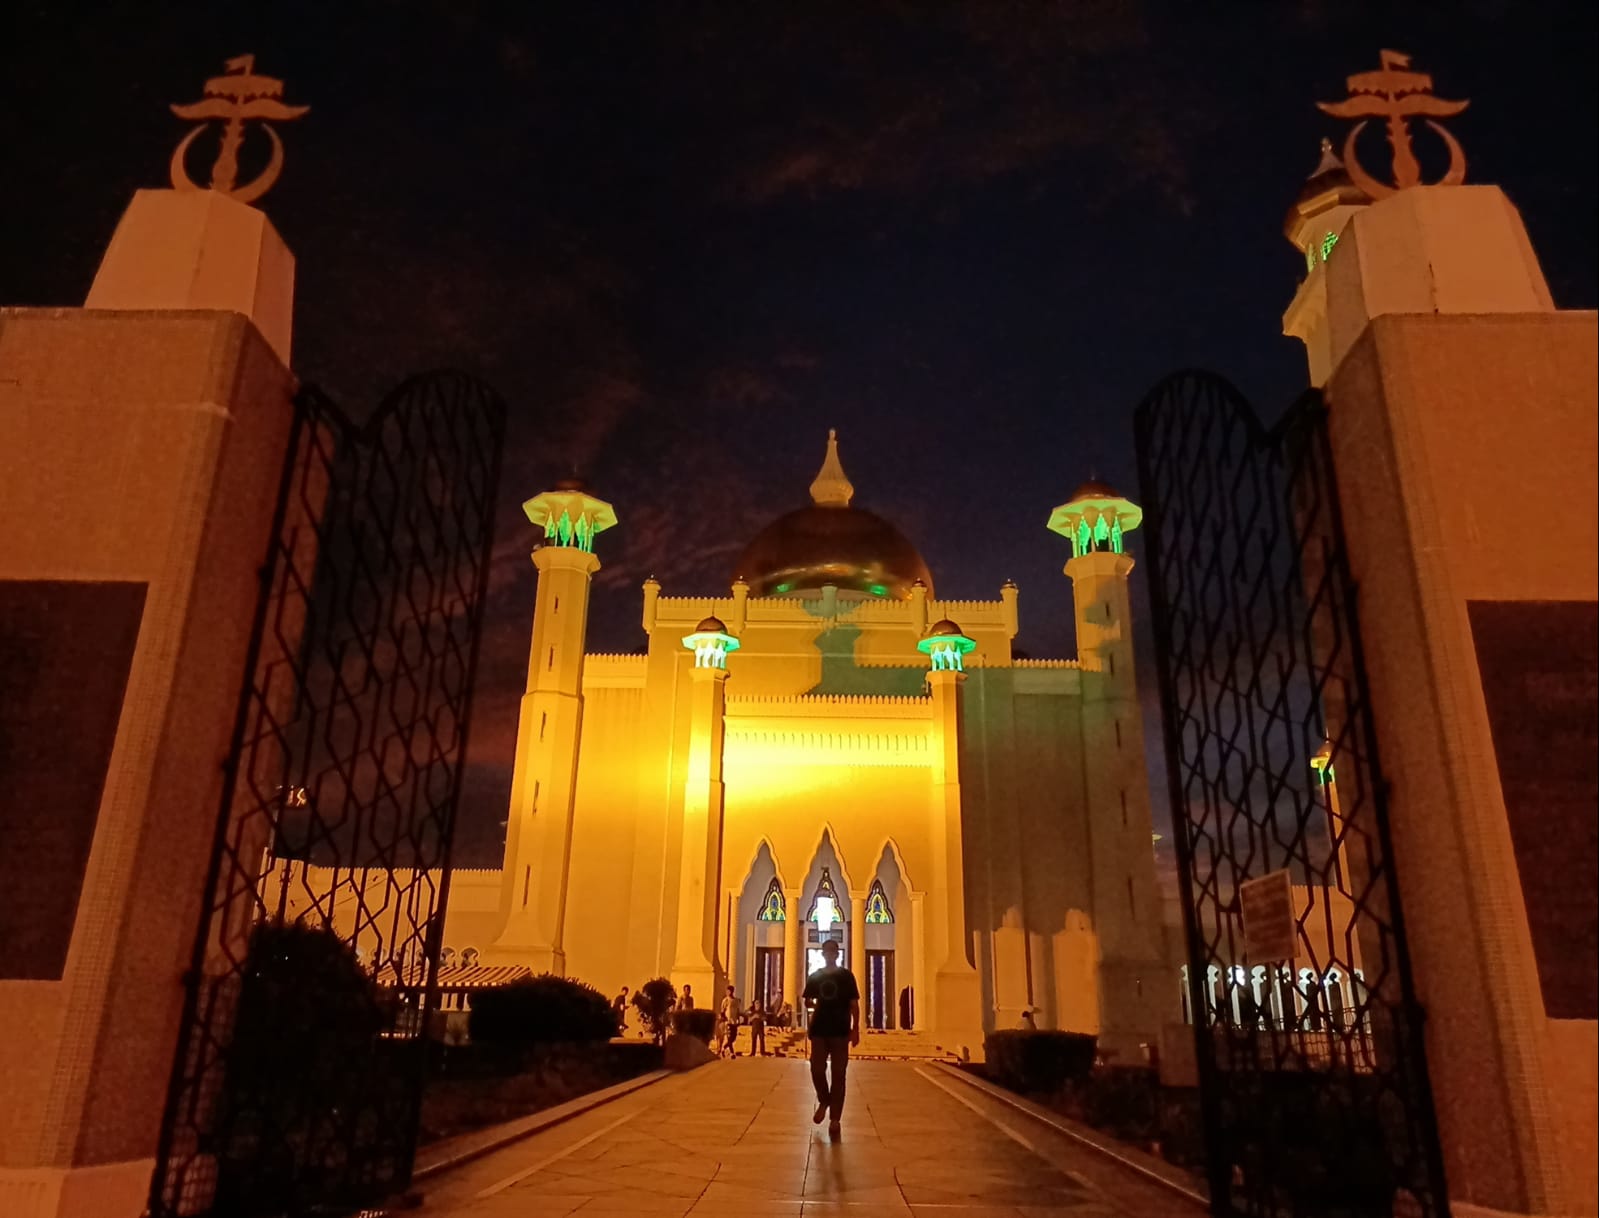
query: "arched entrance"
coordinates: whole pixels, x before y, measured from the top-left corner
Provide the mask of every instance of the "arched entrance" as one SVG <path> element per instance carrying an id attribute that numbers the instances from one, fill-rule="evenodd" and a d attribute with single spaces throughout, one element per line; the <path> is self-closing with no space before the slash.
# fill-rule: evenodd
<path id="1" fill-rule="evenodd" d="M 893 844 L 889 842 L 880 853 L 863 902 L 864 967 L 861 982 L 864 1027 L 877 1030 L 912 1029 L 916 1023 L 915 964 L 913 954 L 913 905 L 910 887 Z"/>
<path id="2" fill-rule="evenodd" d="M 763 841 L 758 850 L 738 896 L 735 914 L 736 937 L 734 941 L 733 958 L 728 964 L 730 979 L 741 1002 L 747 1007 L 759 1000 L 768 1016 L 778 1011 L 785 999 L 793 1000 L 785 991 L 785 925 L 788 912 L 786 895 L 769 846 Z"/>

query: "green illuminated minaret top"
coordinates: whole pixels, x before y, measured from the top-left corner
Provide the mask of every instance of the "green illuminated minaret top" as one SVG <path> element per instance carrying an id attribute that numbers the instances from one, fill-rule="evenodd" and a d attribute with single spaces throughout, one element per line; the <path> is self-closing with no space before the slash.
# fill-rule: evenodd
<path id="1" fill-rule="evenodd" d="M 1078 487 L 1066 503 L 1053 508 L 1046 527 L 1072 540 L 1074 557 L 1097 551 L 1124 552 L 1124 535 L 1140 525 L 1142 518 L 1142 509 L 1104 483 L 1091 480 Z"/>
<path id="2" fill-rule="evenodd" d="M 530 521 L 544 530 L 546 544 L 571 547 L 592 553 L 595 535 L 617 523 L 617 517 L 611 505 L 592 496 L 580 480 L 570 479 L 558 482 L 553 490 L 541 493 L 523 503 L 523 509 Z"/>

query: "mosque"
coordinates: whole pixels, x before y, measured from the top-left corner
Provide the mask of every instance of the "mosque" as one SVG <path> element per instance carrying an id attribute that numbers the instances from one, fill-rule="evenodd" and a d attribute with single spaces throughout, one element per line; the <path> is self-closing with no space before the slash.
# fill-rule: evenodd
<path id="1" fill-rule="evenodd" d="M 455 872 L 445 925 L 441 989 L 448 994 L 527 971 L 573 975 L 609 993 L 663 975 L 710 1001 L 728 983 L 774 1010 L 794 997 L 830 938 L 862 982 L 867 1027 L 926 1033 L 946 1050 L 980 1053 L 984 1030 L 1019 1026 L 1029 1010 L 1039 1027 L 1099 1033 L 1102 1050 L 1131 1060 L 1176 1011 L 1163 942 L 1129 612 L 1127 533 L 1139 525 L 1141 509 L 1103 484 L 1087 482 L 1049 516 L 1048 527 L 1068 539 L 1079 657 L 1025 660 L 1011 651 L 1018 628 L 1018 589 L 1007 581 L 994 600 L 940 601 L 924 558 L 894 525 L 857 506 L 832 433 L 807 505 L 775 519 L 748 541 L 723 596 L 669 597 L 653 578 L 642 587 L 643 654 L 589 654 L 584 650 L 592 575 L 617 512 L 578 483 L 563 483 L 523 505 L 542 534 L 526 693 L 522 698 L 503 868 Z"/>

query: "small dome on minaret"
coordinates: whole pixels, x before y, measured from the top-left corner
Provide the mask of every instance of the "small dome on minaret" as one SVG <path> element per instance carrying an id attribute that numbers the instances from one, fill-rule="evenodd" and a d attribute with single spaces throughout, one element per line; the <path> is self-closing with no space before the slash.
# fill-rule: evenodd
<path id="1" fill-rule="evenodd" d="M 1355 184 L 1329 139 L 1322 138 L 1320 159 L 1287 211 L 1283 227 L 1284 234 L 1297 250 L 1305 251 L 1308 242 L 1319 239 L 1324 231 L 1339 232 L 1348 211 L 1369 205 L 1373 200 L 1365 191 Z"/>
<path id="2" fill-rule="evenodd" d="M 1076 557 L 1100 549 L 1122 554 L 1124 534 L 1140 527 L 1143 509 L 1107 484 L 1096 479 L 1091 479 L 1079 485 L 1067 500 L 1053 509 L 1046 527 L 1072 541 Z"/>

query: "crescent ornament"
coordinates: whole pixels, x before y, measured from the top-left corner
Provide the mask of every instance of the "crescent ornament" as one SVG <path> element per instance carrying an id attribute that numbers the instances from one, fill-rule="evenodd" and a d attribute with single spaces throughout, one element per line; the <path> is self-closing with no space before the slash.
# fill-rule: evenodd
<path id="1" fill-rule="evenodd" d="M 1409 122 L 1418 117 L 1444 141 L 1450 155 L 1449 167 L 1437 185 L 1459 185 L 1465 180 L 1466 158 L 1458 140 L 1432 116 L 1456 115 L 1469 105 L 1469 101 L 1450 101 L 1433 96 L 1431 76 L 1410 69 L 1410 56 L 1387 50 L 1380 52 L 1380 69 L 1355 74 L 1345 80 L 1351 96 L 1339 102 L 1317 104 L 1322 111 L 1344 118 L 1360 118 L 1343 143 L 1343 162 L 1352 182 L 1376 200 L 1424 183 L 1411 143 Z M 1384 118 L 1392 154 L 1392 184 L 1379 180 L 1359 162 L 1357 148 L 1359 138 L 1370 118 Z"/>
<path id="2" fill-rule="evenodd" d="M 283 82 L 254 72 L 254 56 L 246 55 L 227 60 L 225 74 L 206 81 L 201 102 L 171 106 L 177 116 L 201 122 L 184 136 L 170 158 L 169 171 L 173 187 L 181 191 L 211 190 L 247 204 L 263 196 L 282 173 L 284 154 L 282 140 L 268 121 L 290 121 L 308 112 L 308 106 L 288 106 L 281 101 Z M 188 174 L 187 158 L 194 140 L 212 120 L 223 122 L 220 146 L 208 187 L 199 186 Z M 237 183 L 238 156 L 247 123 L 259 122 L 271 144 L 270 160 L 261 173 L 244 184 Z"/>

